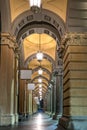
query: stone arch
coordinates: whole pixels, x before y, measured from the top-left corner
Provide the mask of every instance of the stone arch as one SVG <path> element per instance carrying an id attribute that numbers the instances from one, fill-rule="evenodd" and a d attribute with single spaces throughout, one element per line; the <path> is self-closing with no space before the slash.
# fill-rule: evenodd
<path id="1" fill-rule="evenodd" d="M 39 77 L 46 80 L 48 83 L 49 81 L 46 77 L 42 76 L 36 76 L 35 78 L 30 81 L 33 82 L 34 80 L 39 78 Z"/>
<path id="2" fill-rule="evenodd" d="M 42 89 L 47 90 L 47 86 L 46 88 L 44 85 Z M 34 90 L 35 91 L 39 89 L 37 86 Z"/>
<path id="3" fill-rule="evenodd" d="M 33 61 L 31 60 L 36 59 L 36 53 L 32 55 L 25 60 L 24 66 L 27 68 L 28 62 Z M 45 53 L 43 53 L 44 57 L 42 58 L 46 59 L 51 63 L 52 63 L 54 69 L 55 65 L 55 62 L 50 56 Z"/>
<path id="4" fill-rule="evenodd" d="M 19 44 L 23 42 L 24 38 L 30 35 L 30 34 L 37 33 L 45 33 L 49 35 L 55 39 L 58 44 L 59 44 L 60 41 L 62 36 L 64 35 L 65 31 L 65 25 L 63 20 L 57 15 L 52 12 L 45 9 L 42 9 L 42 12 L 37 14 L 33 14 L 32 12 L 28 11 L 25 12 L 19 15 L 13 22 L 11 27 L 12 33 L 16 38 L 18 43 Z"/>
<path id="5" fill-rule="evenodd" d="M 44 82 L 41 83 L 44 84 L 46 86 L 47 86 L 49 85 Z M 34 84 L 39 85 L 38 81 L 37 83 Z"/>
<path id="6" fill-rule="evenodd" d="M 50 75 L 51 75 L 50 71 L 43 67 L 40 67 L 41 69 Z M 40 66 L 36 67 L 36 68 L 32 70 L 32 74 L 37 71 L 38 71 L 39 67 Z"/>

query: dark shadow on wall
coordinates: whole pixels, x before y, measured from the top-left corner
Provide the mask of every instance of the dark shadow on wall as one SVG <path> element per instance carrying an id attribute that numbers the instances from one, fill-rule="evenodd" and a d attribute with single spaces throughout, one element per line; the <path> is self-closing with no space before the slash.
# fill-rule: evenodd
<path id="1" fill-rule="evenodd" d="M 1 66 L 1 11 L 0 13 L 0 68 Z"/>

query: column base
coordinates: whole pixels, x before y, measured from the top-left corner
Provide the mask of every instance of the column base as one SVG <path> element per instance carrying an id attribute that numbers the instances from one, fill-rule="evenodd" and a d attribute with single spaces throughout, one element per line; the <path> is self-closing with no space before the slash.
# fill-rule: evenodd
<path id="1" fill-rule="evenodd" d="M 52 117 L 52 113 L 47 111 L 45 112 L 48 116 Z"/>
<path id="2" fill-rule="evenodd" d="M 54 120 L 58 119 L 57 118 L 57 113 L 53 113 L 52 118 Z"/>
<path id="3" fill-rule="evenodd" d="M 62 116 L 62 114 L 57 114 L 57 119 L 59 120 Z"/>
<path id="4" fill-rule="evenodd" d="M 15 115 L 13 114 L 3 114 L 2 116 L 1 114 L 0 121 L 0 126 L 4 126 L 13 125 L 15 124 Z"/>
<path id="5" fill-rule="evenodd" d="M 55 130 L 87 130 L 87 116 L 76 116 L 74 117 L 61 117 L 59 120 L 58 128 Z"/>
<path id="6" fill-rule="evenodd" d="M 18 123 L 19 115 L 17 114 L 15 114 L 15 123 Z"/>

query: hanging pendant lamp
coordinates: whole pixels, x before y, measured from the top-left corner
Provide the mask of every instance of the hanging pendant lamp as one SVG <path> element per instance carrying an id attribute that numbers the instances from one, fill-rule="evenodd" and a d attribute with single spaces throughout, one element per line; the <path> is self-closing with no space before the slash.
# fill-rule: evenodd
<path id="1" fill-rule="evenodd" d="M 40 12 L 41 4 L 41 0 L 29 0 L 30 4 L 31 11 L 35 13 L 36 13 Z"/>
<path id="2" fill-rule="evenodd" d="M 39 50 L 36 55 L 36 57 L 39 62 L 43 60 L 43 54 L 41 50 L 41 35 L 39 33 Z"/>

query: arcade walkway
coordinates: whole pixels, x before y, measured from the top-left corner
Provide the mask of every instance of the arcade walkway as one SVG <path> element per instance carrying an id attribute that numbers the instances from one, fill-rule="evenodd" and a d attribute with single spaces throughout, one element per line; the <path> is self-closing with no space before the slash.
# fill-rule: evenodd
<path id="1" fill-rule="evenodd" d="M 52 118 L 51 118 L 47 115 L 43 113 L 37 113 L 39 114 L 35 114 L 27 121 L 21 122 L 17 125 L 5 127 L 0 127 L 0 130 L 54 130 L 58 127 L 57 126 L 58 121 L 56 120 L 52 120 Z"/>

